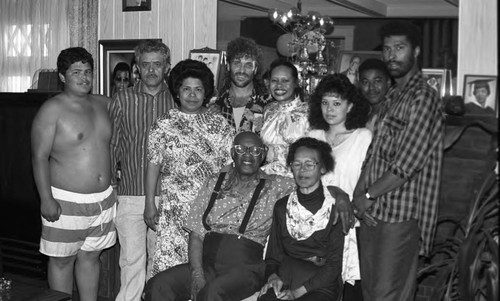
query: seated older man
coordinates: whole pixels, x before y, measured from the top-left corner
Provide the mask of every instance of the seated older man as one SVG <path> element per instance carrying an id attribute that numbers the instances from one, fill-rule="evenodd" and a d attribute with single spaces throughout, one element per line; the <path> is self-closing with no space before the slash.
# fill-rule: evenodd
<path id="1" fill-rule="evenodd" d="M 263 259 L 264 246 L 271 227 L 272 211 L 276 201 L 289 194 L 295 189 L 294 179 L 273 175 L 268 175 L 259 169 L 265 157 L 267 149 L 258 135 L 250 132 L 242 132 L 235 137 L 231 153 L 235 165 L 227 171 L 208 179 L 201 189 L 190 211 L 186 224 L 186 230 L 190 232 L 189 239 L 189 263 L 176 266 L 158 274 L 148 282 L 145 293 L 146 300 L 192 300 L 203 301 L 228 300 L 240 300 L 252 295 L 261 288 L 264 282 L 265 265 Z M 346 233 L 353 220 L 347 194 L 335 187 L 328 187 L 330 192 L 336 200 L 334 223 L 340 215 Z"/>

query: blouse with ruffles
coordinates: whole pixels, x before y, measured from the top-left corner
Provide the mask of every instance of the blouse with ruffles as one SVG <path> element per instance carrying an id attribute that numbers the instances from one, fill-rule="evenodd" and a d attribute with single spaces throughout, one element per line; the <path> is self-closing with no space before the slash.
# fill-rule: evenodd
<path id="1" fill-rule="evenodd" d="M 303 101 L 298 97 L 291 101 L 283 102 L 276 101 L 266 105 L 264 112 L 264 123 L 261 132 L 261 137 L 263 141 L 268 147 L 268 151 L 265 164 L 262 168 L 267 174 L 276 174 L 284 176 L 293 177 L 292 173 L 286 165 L 286 158 L 288 151 L 289 145 L 305 135 L 309 127 L 308 116 L 308 104 Z"/>

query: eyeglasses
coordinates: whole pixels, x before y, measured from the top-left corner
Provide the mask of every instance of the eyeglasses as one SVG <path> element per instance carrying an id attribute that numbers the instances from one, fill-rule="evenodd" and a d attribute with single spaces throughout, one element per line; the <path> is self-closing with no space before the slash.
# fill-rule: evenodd
<path id="1" fill-rule="evenodd" d="M 302 163 L 297 161 L 295 161 L 290 164 L 290 165 L 292 169 L 298 171 L 303 168 L 307 171 L 311 171 L 315 169 L 315 168 L 319 163 L 320 162 L 308 161 Z"/>
<path id="2" fill-rule="evenodd" d="M 233 148 L 237 154 L 242 155 L 249 151 L 250 155 L 254 156 L 258 156 L 263 153 L 266 149 L 265 147 L 252 146 L 250 147 L 242 145 L 234 145 Z"/>

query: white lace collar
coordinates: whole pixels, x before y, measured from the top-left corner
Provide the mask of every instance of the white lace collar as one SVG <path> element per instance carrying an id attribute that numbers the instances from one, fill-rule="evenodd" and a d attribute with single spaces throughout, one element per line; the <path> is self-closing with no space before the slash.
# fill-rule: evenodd
<path id="1" fill-rule="evenodd" d="M 329 191 L 327 189 L 325 185 L 323 185 L 324 201 L 322 207 L 314 214 L 313 214 L 303 206 L 302 206 L 298 200 L 297 192 L 293 191 L 289 196 L 286 209 L 286 223 L 289 234 L 296 240 L 304 240 L 310 237 L 315 232 L 326 228 L 329 222 L 332 208 L 335 202 Z"/>

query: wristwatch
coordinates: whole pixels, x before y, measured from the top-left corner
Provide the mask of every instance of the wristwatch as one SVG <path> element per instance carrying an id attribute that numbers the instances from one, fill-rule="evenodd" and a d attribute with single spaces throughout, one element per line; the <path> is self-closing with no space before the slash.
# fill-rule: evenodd
<path id="1" fill-rule="evenodd" d="M 373 201 L 375 200 L 375 197 L 372 197 L 369 193 L 367 188 L 365 195 L 365 196 L 368 200 Z"/>

